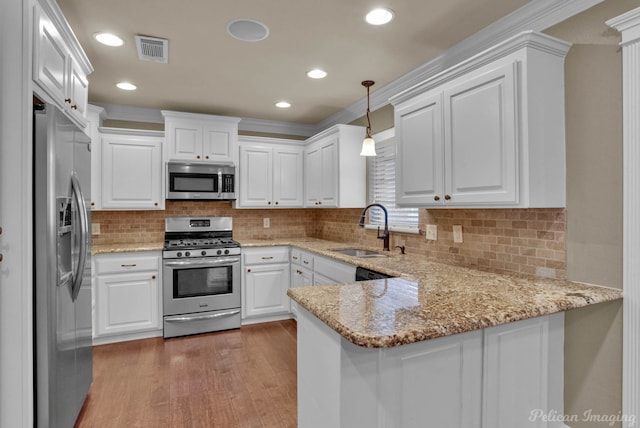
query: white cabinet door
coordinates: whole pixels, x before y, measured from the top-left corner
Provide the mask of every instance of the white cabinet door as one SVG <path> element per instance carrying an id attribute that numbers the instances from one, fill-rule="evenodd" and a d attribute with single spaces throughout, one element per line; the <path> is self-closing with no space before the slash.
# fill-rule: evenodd
<path id="1" fill-rule="evenodd" d="M 162 113 L 165 119 L 165 128 L 167 143 L 167 150 L 166 154 L 168 160 L 225 162 L 237 163 L 237 134 L 239 118 L 168 111 L 163 110 Z"/>
<path id="2" fill-rule="evenodd" d="M 510 63 L 479 73 L 470 73 L 462 82 L 444 90 L 445 154 L 445 198 L 449 205 L 460 205 L 471 206 L 476 203 L 514 204 L 518 203 L 518 176 L 516 114 L 516 82 L 515 78 L 517 63 Z"/>
<path id="3" fill-rule="evenodd" d="M 422 94 L 411 102 L 396 110 L 396 129 L 402 140 L 402 144 L 397 144 L 396 179 L 396 201 L 398 205 L 435 204 L 442 204 L 444 200 L 444 174 L 443 170 L 444 148 L 442 114 L 442 96 L 440 92 Z"/>
<path id="4" fill-rule="evenodd" d="M 313 272 L 298 265 L 292 264 L 290 268 L 290 272 L 291 288 L 309 286 L 313 285 L 313 280 L 314 276 Z M 298 303 L 292 300 L 290 300 L 291 313 L 296 319 L 298 314 Z"/>
<path id="5" fill-rule="evenodd" d="M 313 147 L 309 148 L 305 155 L 306 163 L 305 167 L 306 201 L 306 206 L 323 207 L 337 207 L 338 179 L 338 135 L 331 135 L 313 144 Z"/>
<path id="6" fill-rule="evenodd" d="M 118 253 L 98 255 L 94 259 L 94 291 L 95 301 L 94 311 L 95 338 L 145 332 L 162 329 L 161 314 L 160 272 L 161 254 L 155 253 Z"/>
<path id="7" fill-rule="evenodd" d="M 273 153 L 273 200 L 275 206 L 284 207 L 303 207 L 303 182 L 304 178 L 303 171 L 303 151 L 299 148 L 274 148 Z"/>
<path id="8" fill-rule="evenodd" d="M 67 30 L 57 26 L 40 4 L 36 3 L 34 9 L 33 69 L 32 76 L 35 83 L 64 111 L 79 125 L 83 127 L 86 125 L 85 118 L 88 99 L 88 83 L 85 72 L 74 58 L 71 48 L 67 45 L 61 34 Z"/>
<path id="9" fill-rule="evenodd" d="M 380 368 L 382 384 L 386 386 L 381 389 L 382 402 L 386 403 L 385 427 L 422 427 L 428 420 L 428 426 L 454 428 L 480 428 L 482 424 L 481 412 L 482 406 L 482 331 L 474 331 L 461 334 L 384 350 Z M 515 427 L 523 425 L 511 425 Z"/>
<path id="10" fill-rule="evenodd" d="M 484 427 L 498 428 L 527 427 L 564 427 L 561 421 L 547 425 L 543 418 L 536 418 L 529 420 L 535 410 L 541 410 L 543 414 L 563 414 L 562 395 L 563 375 L 563 313 L 557 313 L 552 315 L 530 319 L 489 328 L 485 330 L 483 415 Z"/>
<path id="11" fill-rule="evenodd" d="M 102 153 L 101 180 L 102 209 L 164 209 L 162 170 L 162 140 L 155 137 L 116 135 L 103 135 L 101 141 Z"/>
<path id="12" fill-rule="evenodd" d="M 273 153 L 271 148 L 262 146 L 253 146 L 241 145 L 240 150 L 240 187 L 239 202 L 242 207 L 267 207 L 272 205 L 273 197 L 272 188 L 273 190 Z"/>
<path id="13" fill-rule="evenodd" d="M 177 123 L 169 122 L 167 129 L 167 140 L 169 143 L 169 160 L 201 160 L 203 149 L 202 126 L 200 121 L 184 119 Z"/>
<path id="14" fill-rule="evenodd" d="M 290 311 L 290 300 L 286 294 L 288 288 L 290 283 L 290 272 L 289 263 L 284 264 L 272 264 L 253 266 L 247 266 L 244 273 L 245 285 L 245 313 L 247 317 L 286 313 Z"/>
<path id="15" fill-rule="evenodd" d="M 37 3 L 34 8 L 34 16 L 35 26 L 34 41 L 33 80 L 41 86 L 53 99 L 63 109 L 66 92 L 67 50 L 61 37 L 58 31 L 51 20 Z"/>
<path id="16" fill-rule="evenodd" d="M 214 160 L 217 162 L 234 162 L 233 151 L 237 133 L 237 124 L 210 123 L 206 122 L 203 125 L 202 135 L 203 139 L 202 156 L 204 160 Z"/>

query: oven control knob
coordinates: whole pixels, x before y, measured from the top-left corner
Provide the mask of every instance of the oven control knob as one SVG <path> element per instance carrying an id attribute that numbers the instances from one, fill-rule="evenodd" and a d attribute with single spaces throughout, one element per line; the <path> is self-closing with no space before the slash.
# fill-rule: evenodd
<path id="1" fill-rule="evenodd" d="M 227 255 L 229 254 L 229 250 L 227 249 L 228 250 L 224 250 L 224 254 Z"/>
<path id="2" fill-rule="evenodd" d="M 177 257 L 182 257 L 182 252 L 177 252 Z"/>
<path id="3" fill-rule="evenodd" d="M 217 252 L 217 255 L 221 255 L 222 253 L 222 251 L 221 250 L 217 250 L 216 254 Z"/>
<path id="4" fill-rule="evenodd" d="M 208 255 L 207 254 L 207 253 L 204 249 L 202 252 L 201 250 L 201 255 L 204 256 Z"/>
<path id="5" fill-rule="evenodd" d="M 185 251 L 185 256 L 187 257 L 191 256 L 191 253 L 187 251 L 186 253 Z"/>

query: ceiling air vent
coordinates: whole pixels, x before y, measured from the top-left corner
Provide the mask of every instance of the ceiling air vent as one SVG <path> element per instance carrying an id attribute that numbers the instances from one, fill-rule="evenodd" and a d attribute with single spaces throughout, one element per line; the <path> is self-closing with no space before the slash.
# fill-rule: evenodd
<path id="1" fill-rule="evenodd" d="M 157 38 L 137 35 L 135 37 L 139 60 L 143 60 L 164 63 L 168 63 L 168 40 Z"/>

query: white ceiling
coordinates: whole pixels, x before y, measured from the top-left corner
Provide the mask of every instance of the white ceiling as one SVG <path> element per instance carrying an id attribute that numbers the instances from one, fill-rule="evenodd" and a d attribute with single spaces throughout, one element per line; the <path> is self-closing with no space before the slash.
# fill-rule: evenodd
<path id="1" fill-rule="evenodd" d="M 89 77 L 89 102 L 204 113 L 314 125 L 343 110 L 365 96 L 366 91 L 359 82 L 369 79 L 377 81 L 372 93 L 419 66 L 493 22 L 526 4 L 528 0 L 385 0 L 381 3 L 376 0 L 186 0 L 57 0 L 95 70 Z M 270 28 L 270 36 L 262 42 L 241 42 L 227 35 L 227 22 L 238 18 L 260 20 Z M 138 60 L 134 36 L 137 34 L 169 39 L 169 64 L 162 64 Z M 375 27 L 364 22 L 364 15 L 372 8 L 381 5 L 392 8 L 396 18 L 387 26 Z M 125 46 L 118 48 L 107 47 L 95 42 L 92 34 L 108 30 L 124 38 Z M 304 73 L 315 67 L 326 69 L 328 76 L 322 80 L 310 80 Z M 120 91 L 113 85 L 122 79 L 139 85 L 137 92 Z M 274 102 L 286 99 L 294 106 L 286 110 L 274 108 Z"/>

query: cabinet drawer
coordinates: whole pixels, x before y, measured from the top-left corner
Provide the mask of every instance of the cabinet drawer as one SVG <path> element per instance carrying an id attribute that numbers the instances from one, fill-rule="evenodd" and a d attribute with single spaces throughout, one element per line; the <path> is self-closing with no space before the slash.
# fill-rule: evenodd
<path id="1" fill-rule="evenodd" d="M 309 269 L 313 270 L 314 266 L 314 257 L 312 254 L 305 252 L 302 251 L 300 254 L 301 265 L 306 268 Z"/>
<path id="2" fill-rule="evenodd" d="M 270 264 L 273 263 L 289 263 L 289 247 L 273 247 L 271 248 L 249 249 L 243 250 L 244 264 L 247 265 Z"/>
<path id="3" fill-rule="evenodd" d="M 322 257 L 316 257 L 314 261 L 314 269 L 315 273 L 322 275 L 333 280 L 337 283 L 350 282 L 355 282 L 355 277 L 356 267 L 349 264 L 336 261 Z"/>
<path id="4" fill-rule="evenodd" d="M 160 271 L 160 255 L 141 255 L 129 253 L 121 253 L 123 254 L 111 255 L 98 255 L 95 260 L 96 274 L 98 275 L 130 272 L 147 271 Z"/>
<path id="5" fill-rule="evenodd" d="M 292 248 L 291 251 L 290 258 L 290 262 L 294 264 L 301 264 L 302 260 L 301 259 L 301 250 L 294 248 Z"/>

